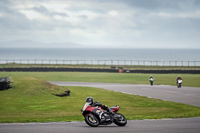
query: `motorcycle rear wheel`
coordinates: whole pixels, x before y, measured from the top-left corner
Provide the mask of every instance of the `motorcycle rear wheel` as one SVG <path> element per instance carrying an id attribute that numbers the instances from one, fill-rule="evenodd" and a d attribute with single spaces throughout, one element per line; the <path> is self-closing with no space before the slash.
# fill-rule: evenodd
<path id="1" fill-rule="evenodd" d="M 119 126 L 125 126 L 127 124 L 127 120 L 124 115 L 123 115 L 119 113 L 114 114 L 117 115 L 117 118 L 114 119 L 114 123 Z"/>
<path id="2" fill-rule="evenodd" d="M 99 120 L 93 115 L 88 115 L 86 116 L 85 117 L 85 121 L 89 126 L 93 127 L 97 127 L 99 124 Z"/>

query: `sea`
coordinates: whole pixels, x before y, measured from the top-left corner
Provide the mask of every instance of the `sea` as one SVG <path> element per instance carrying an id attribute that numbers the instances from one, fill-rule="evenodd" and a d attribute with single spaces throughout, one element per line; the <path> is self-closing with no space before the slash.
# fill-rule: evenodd
<path id="1" fill-rule="evenodd" d="M 22 59 L 44 60 L 91 60 L 95 61 L 100 60 L 111 60 L 115 61 L 119 60 L 123 61 L 124 60 L 145 61 L 187 61 L 196 62 L 200 62 L 200 49 L 129 49 L 117 48 L 119 49 L 111 48 L 60 48 L 0 48 L 0 60 L 24 60 Z"/>

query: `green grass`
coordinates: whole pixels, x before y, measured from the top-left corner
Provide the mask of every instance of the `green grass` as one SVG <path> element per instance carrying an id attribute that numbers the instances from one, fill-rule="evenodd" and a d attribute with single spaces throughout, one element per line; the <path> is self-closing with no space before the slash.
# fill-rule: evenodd
<path id="1" fill-rule="evenodd" d="M 25 76 L 30 76 L 44 80 L 49 81 L 71 81 L 90 82 L 97 82 L 112 83 L 116 83 L 135 84 L 149 84 L 148 80 L 150 75 L 152 75 L 155 79 L 154 84 L 157 85 L 171 85 L 176 86 L 176 78 L 180 75 L 183 79 L 183 86 L 198 87 L 200 87 L 200 74 L 147 74 L 129 73 L 109 73 L 81 72 L 0 72 L 0 77 L 5 77 L 3 76 L 12 77 L 22 78 Z"/>
<path id="2" fill-rule="evenodd" d="M 55 72 L 51 73 L 47 72 L 45 73 L 37 72 L 39 73 L 31 72 L 11 72 L 13 73 L 5 72 L 1 72 L 0 77 L 4 77 L 6 76 L 10 77 L 13 82 L 14 87 L 8 90 L 0 91 L 0 123 L 11 122 L 45 122 L 68 121 L 83 121 L 84 119 L 80 111 L 83 107 L 86 97 L 91 96 L 96 100 L 104 104 L 111 106 L 116 104 L 120 106 L 120 112 L 124 114 L 129 120 L 134 119 L 152 119 L 171 118 L 194 117 L 200 116 L 200 107 L 199 107 L 166 101 L 134 95 L 125 94 L 118 92 L 110 91 L 102 89 L 87 87 L 61 87 L 54 85 L 49 84 L 49 83 L 45 81 L 78 81 L 97 82 L 134 83 L 138 83 L 138 82 L 142 84 L 146 82 L 148 83 L 148 74 L 124 74 L 102 73 L 91 73 L 61 72 L 63 73 Z M 51 94 L 53 93 L 60 93 L 66 90 L 67 88 L 71 91 L 71 95 L 68 97 L 58 97 Z M 156 79 L 156 81 L 163 77 L 171 78 L 174 77 L 176 78 L 177 74 L 164 75 L 153 75 Z M 200 75 L 187 75 L 181 75 L 185 80 L 190 78 L 198 80 Z M 170 80 L 163 80 L 163 83 L 168 84 L 172 81 Z"/>

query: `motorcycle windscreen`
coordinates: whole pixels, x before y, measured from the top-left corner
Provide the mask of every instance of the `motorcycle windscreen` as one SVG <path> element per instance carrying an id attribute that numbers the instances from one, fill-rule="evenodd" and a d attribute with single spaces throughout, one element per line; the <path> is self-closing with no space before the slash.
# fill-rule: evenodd
<path id="1" fill-rule="evenodd" d="M 178 83 L 182 83 L 182 80 L 178 80 Z"/>
<path id="2" fill-rule="evenodd" d="M 83 108 L 83 110 L 84 112 L 87 107 L 87 105 L 88 107 L 90 103 L 88 103 L 86 102 Z"/>

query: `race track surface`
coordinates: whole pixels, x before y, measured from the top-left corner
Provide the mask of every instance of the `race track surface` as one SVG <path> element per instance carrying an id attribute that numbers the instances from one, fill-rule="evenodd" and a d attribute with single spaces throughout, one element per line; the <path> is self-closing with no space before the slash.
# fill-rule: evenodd
<path id="1" fill-rule="evenodd" d="M 6 124 L 0 124 L 0 133 L 199 133 L 200 131 L 200 117 L 196 118 L 186 118 L 176 119 L 144 120 L 134 120 L 128 121 L 127 125 L 124 127 L 119 127 L 113 124 L 106 126 L 93 127 L 89 127 L 85 122 L 69 122 L 37 123 L 14 123 L 10 124 L 4 123 Z"/>
<path id="2" fill-rule="evenodd" d="M 162 85 L 156 85 L 152 86 L 148 85 L 139 85 L 127 84 L 107 83 L 103 83 L 83 82 L 73 82 L 55 81 L 48 81 L 52 84 L 55 84 L 61 86 L 84 86 L 100 88 L 110 90 L 116 91 L 124 93 L 138 95 L 142 96 L 146 96 L 152 98 L 162 99 L 163 100 L 176 102 L 193 105 L 196 106 L 200 106 L 200 88 L 194 87 L 185 87 L 177 88 L 176 86 Z"/>

